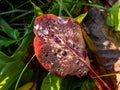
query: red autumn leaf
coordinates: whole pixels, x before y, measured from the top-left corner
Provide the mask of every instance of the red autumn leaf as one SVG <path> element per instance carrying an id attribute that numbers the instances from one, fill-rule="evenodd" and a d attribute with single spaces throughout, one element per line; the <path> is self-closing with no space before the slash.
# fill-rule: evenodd
<path id="1" fill-rule="evenodd" d="M 81 30 L 81 27 L 79 23 L 78 23 L 73 19 L 69 17 L 63 17 L 65 16 L 58 17 L 52 14 L 46 14 L 36 18 L 34 25 L 34 32 L 36 36 L 35 37 L 34 42 L 34 46 L 35 54 L 40 64 L 47 70 L 57 76 L 62 77 L 69 75 L 75 75 L 80 78 L 86 75 L 90 69 L 89 75 L 92 77 L 97 76 L 97 75 L 93 69 L 91 68 L 88 57 L 86 52 L 85 45 L 85 44 Z M 107 85 L 101 78 L 96 78 L 98 79 L 95 79 L 98 84 L 96 84 L 97 86 L 101 84 L 99 83 L 103 83 L 104 87 L 108 90 L 110 90 L 110 89 Z M 102 88 L 101 86 L 99 89 Z"/>
<path id="2" fill-rule="evenodd" d="M 67 17 L 62 17 L 64 16 L 58 17 L 52 14 L 46 14 L 36 18 L 34 25 L 34 32 L 36 36 L 34 40 L 34 45 L 36 57 L 43 67 L 52 73 L 58 76 L 63 77 L 67 75 L 75 75 L 79 77 L 82 77 L 86 75 L 89 69 L 88 68 L 80 59 L 79 57 L 80 57 L 85 60 L 85 61 L 89 66 L 89 61 L 87 56 L 86 53 L 85 45 L 81 30 L 80 24 L 75 21 L 74 19 Z"/>

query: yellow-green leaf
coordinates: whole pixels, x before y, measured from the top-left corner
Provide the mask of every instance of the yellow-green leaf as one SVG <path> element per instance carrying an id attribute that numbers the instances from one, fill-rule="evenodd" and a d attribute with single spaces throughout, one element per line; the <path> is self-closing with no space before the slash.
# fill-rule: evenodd
<path id="1" fill-rule="evenodd" d="M 42 15 L 43 13 L 40 7 L 39 7 L 34 3 L 30 0 L 31 5 L 32 4 L 34 8 L 34 12 L 36 16 Z"/>
<path id="2" fill-rule="evenodd" d="M 81 23 L 87 14 L 89 12 L 86 12 L 82 14 L 75 18 L 75 20 L 79 23 Z"/>

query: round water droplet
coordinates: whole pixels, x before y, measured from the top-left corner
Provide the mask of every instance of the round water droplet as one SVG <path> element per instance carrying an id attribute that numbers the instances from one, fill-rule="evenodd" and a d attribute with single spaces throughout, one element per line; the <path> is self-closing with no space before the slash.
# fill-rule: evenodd
<path id="1" fill-rule="evenodd" d="M 39 24 L 36 24 L 34 27 L 35 30 L 38 30 L 39 28 Z"/>
<path id="2" fill-rule="evenodd" d="M 45 35 L 49 34 L 48 30 L 46 29 L 44 29 L 43 32 L 44 36 Z"/>

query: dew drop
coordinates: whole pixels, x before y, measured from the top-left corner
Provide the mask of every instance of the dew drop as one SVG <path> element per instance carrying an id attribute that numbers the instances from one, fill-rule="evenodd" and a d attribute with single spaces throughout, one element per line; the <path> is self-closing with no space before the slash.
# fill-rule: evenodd
<path id="1" fill-rule="evenodd" d="M 39 28 L 39 24 L 37 24 L 34 26 L 35 30 L 38 30 Z"/>
<path id="2" fill-rule="evenodd" d="M 65 24 L 69 21 L 67 20 L 69 19 L 65 20 L 60 17 L 58 17 L 58 22 L 61 24 Z"/>
<path id="3" fill-rule="evenodd" d="M 49 34 L 48 30 L 46 29 L 44 29 L 43 32 L 44 36 L 45 35 Z"/>

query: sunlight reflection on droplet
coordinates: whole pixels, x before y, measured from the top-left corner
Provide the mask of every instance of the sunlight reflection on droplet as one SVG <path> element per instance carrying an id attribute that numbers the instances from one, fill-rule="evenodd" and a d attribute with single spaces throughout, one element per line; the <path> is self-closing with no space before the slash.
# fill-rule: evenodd
<path id="1" fill-rule="evenodd" d="M 38 30 L 39 28 L 39 24 L 38 24 L 34 26 L 35 30 Z"/>

